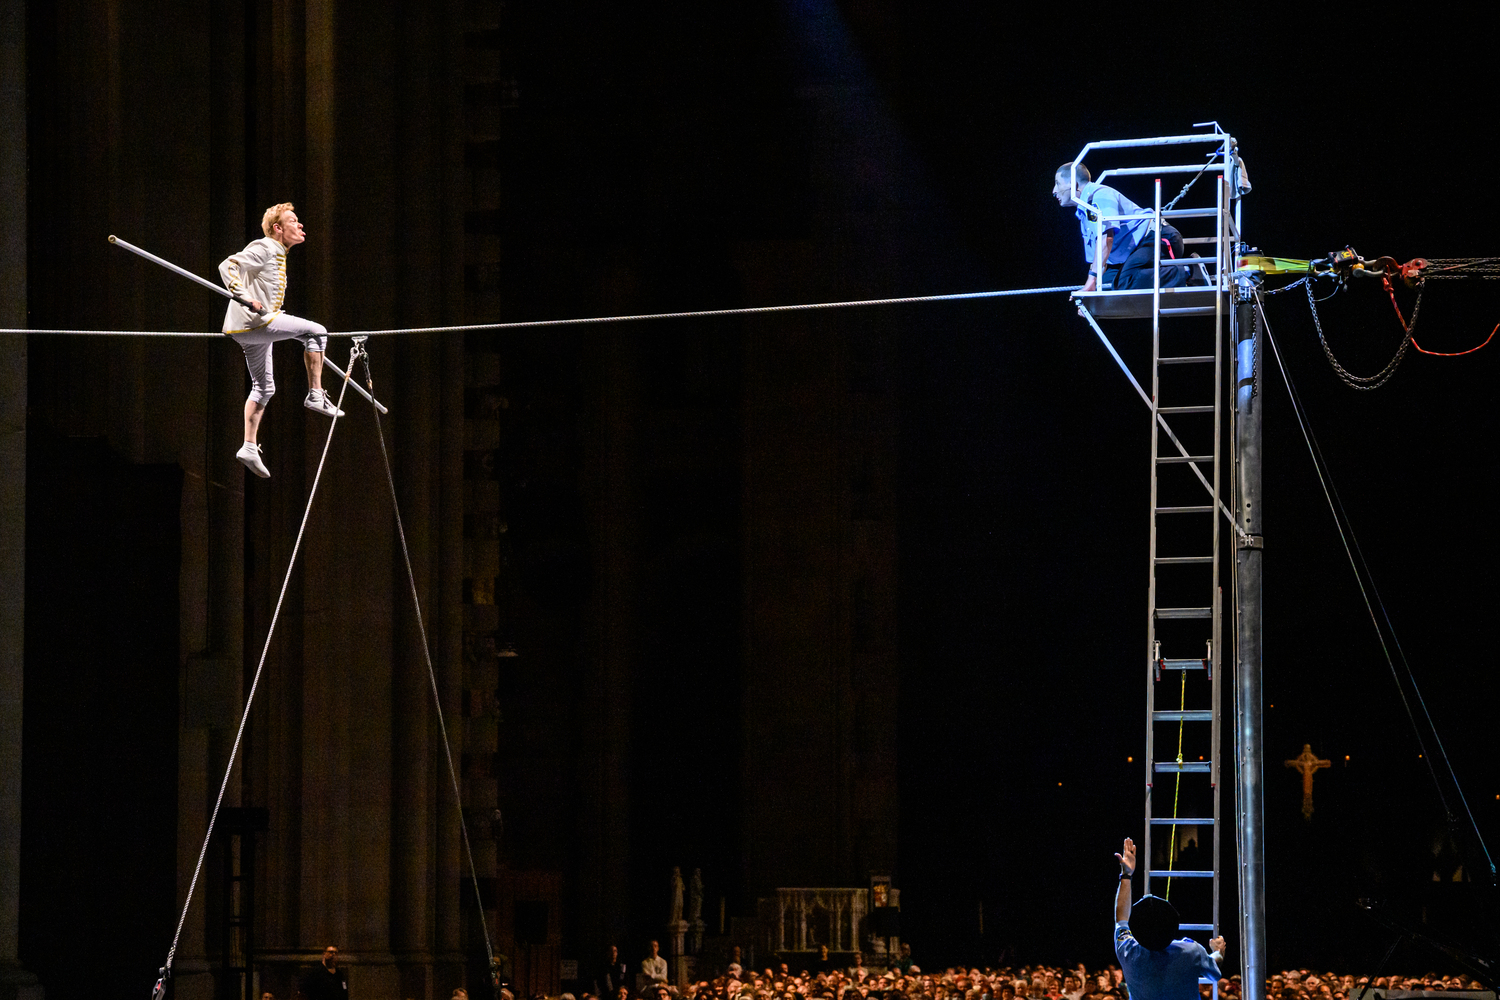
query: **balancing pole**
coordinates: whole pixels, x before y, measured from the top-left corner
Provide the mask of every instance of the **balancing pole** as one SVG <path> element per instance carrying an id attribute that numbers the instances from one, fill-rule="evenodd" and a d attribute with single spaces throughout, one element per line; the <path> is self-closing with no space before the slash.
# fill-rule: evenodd
<path id="1" fill-rule="evenodd" d="M 207 289 L 236 302 L 258 315 L 266 316 L 267 310 L 254 308 L 249 301 L 221 286 L 205 279 L 164 259 L 111 234 L 108 238 L 110 243 L 117 245 L 196 283 Z M 325 356 L 324 365 L 328 367 L 341 378 L 346 380 L 358 393 L 366 398 L 381 414 L 388 414 L 389 410 L 371 395 L 371 393 L 354 381 L 330 359 Z"/>

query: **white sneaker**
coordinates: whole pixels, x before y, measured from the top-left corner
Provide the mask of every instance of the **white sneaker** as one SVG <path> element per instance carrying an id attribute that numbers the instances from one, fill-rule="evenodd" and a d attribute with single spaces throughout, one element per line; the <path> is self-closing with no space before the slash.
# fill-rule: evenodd
<path id="1" fill-rule="evenodd" d="M 256 475 L 262 478 L 270 478 L 270 473 L 261 459 L 261 450 L 258 444 L 246 441 L 235 455 L 237 459 Z"/>
<path id="2" fill-rule="evenodd" d="M 338 408 L 330 401 L 326 390 L 316 389 L 310 389 L 307 397 L 303 403 L 306 408 L 330 417 L 343 417 L 345 412 Z"/>

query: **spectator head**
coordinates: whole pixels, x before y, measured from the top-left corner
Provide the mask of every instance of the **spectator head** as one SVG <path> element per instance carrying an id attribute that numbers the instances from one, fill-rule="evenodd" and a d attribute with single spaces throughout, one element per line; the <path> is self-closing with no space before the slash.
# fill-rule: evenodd
<path id="1" fill-rule="evenodd" d="M 321 961 L 324 966 L 329 969 L 336 968 L 338 950 L 334 945 L 329 945 L 324 950 Z"/>
<path id="2" fill-rule="evenodd" d="M 1178 912 L 1167 900 L 1148 894 L 1136 901 L 1130 912 L 1129 928 L 1132 934 L 1141 945 L 1151 951 L 1163 951 L 1176 936 L 1179 929 L 1180 919 Z"/>

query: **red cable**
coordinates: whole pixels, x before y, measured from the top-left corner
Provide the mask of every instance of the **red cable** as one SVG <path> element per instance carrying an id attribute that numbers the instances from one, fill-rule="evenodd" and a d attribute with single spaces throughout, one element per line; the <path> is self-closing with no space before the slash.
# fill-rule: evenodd
<path id="1" fill-rule="evenodd" d="M 1383 279 L 1384 286 L 1388 293 L 1394 310 L 1403 328 L 1407 333 L 1413 347 L 1419 352 L 1430 356 L 1453 357 L 1462 356 L 1476 352 L 1486 346 L 1500 330 L 1500 323 L 1494 328 L 1484 342 L 1477 346 L 1468 350 L 1460 352 L 1438 352 L 1421 348 L 1412 335 L 1395 299 L 1393 287 L 1388 277 Z"/>
<path id="2" fill-rule="evenodd" d="M 1486 346 L 1500 329 L 1500 324 L 1497 324 L 1485 341 L 1474 348 L 1461 352 L 1448 353 L 1432 351 L 1421 348 L 1413 338 L 1412 343 L 1413 347 L 1421 353 L 1429 355 L 1447 357 L 1454 357 L 1461 356 L 1472 353 Z"/>
<path id="3" fill-rule="evenodd" d="M 1406 323 L 1397 303 L 1394 296 L 1394 292 L 1392 284 L 1388 276 L 1384 276 L 1382 279 L 1385 289 L 1388 293 L 1393 308 L 1404 331 L 1410 334 L 1410 330 Z"/>

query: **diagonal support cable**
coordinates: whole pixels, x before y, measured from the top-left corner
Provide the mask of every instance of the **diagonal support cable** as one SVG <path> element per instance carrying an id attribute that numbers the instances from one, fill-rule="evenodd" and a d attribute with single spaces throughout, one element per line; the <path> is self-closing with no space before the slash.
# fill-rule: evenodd
<path id="1" fill-rule="evenodd" d="M 395 522 L 408 575 L 411 594 L 445 756 L 471 879 L 480 926 L 486 949 L 491 985 L 496 987 L 494 949 L 488 932 L 467 823 L 463 814 L 461 788 L 455 765 L 441 700 L 440 690 L 432 659 L 418 590 L 400 511 L 381 420 L 378 412 L 375 420 Z M 367 384 L 372 394 L 374 388 L 367 353 L 361 351 Z M 364 337 L 356 337 L 356 343 L 363 344 Z"/>
<path id="2" fill-rule="evenodd" d="M 214 806 L 167 957 L 153 989 L 152 1000 L 163 1000 L 183 928 L 200 878 L 207 852 L 242 742 L 293 571 L 295 567 L 339 417 L 335 415 L 332 419 L 285 575 L 273 613 L 263 649 L 245 702 L 240 721 Z M 351 351 L 350 366 L 363 351 L 362 342 L 356 342 Z M 349 381 L 346 376 L 335 409 L 340 412 Z"/>
<path id="3" fill-rule="evenodd" d="M 1435 768 L 1415 712 L 1396 668 L 1396 657 L 1400 660 L 1449 778 L 1462 806 L 1489 873 L 1491 884 L 1495 882 L 1497 870 L 1418 685 L 1415 674 L 1406 658 L 1374 579 L 1312 431 L 1301 400 L 1286 368 L 1264 312 L 1264 299 L 1257 293 L 1256 307 L 1291 400 L 1303 435 L 1362 598 L 1417 740 L 1447 820 L 1451 825 L 1457 819 Z M 1390 652 L 1393 644 L 1396 652 L 1395 658 Z M 1377 618 L 1376 603 L 1381 609 Z"/>

